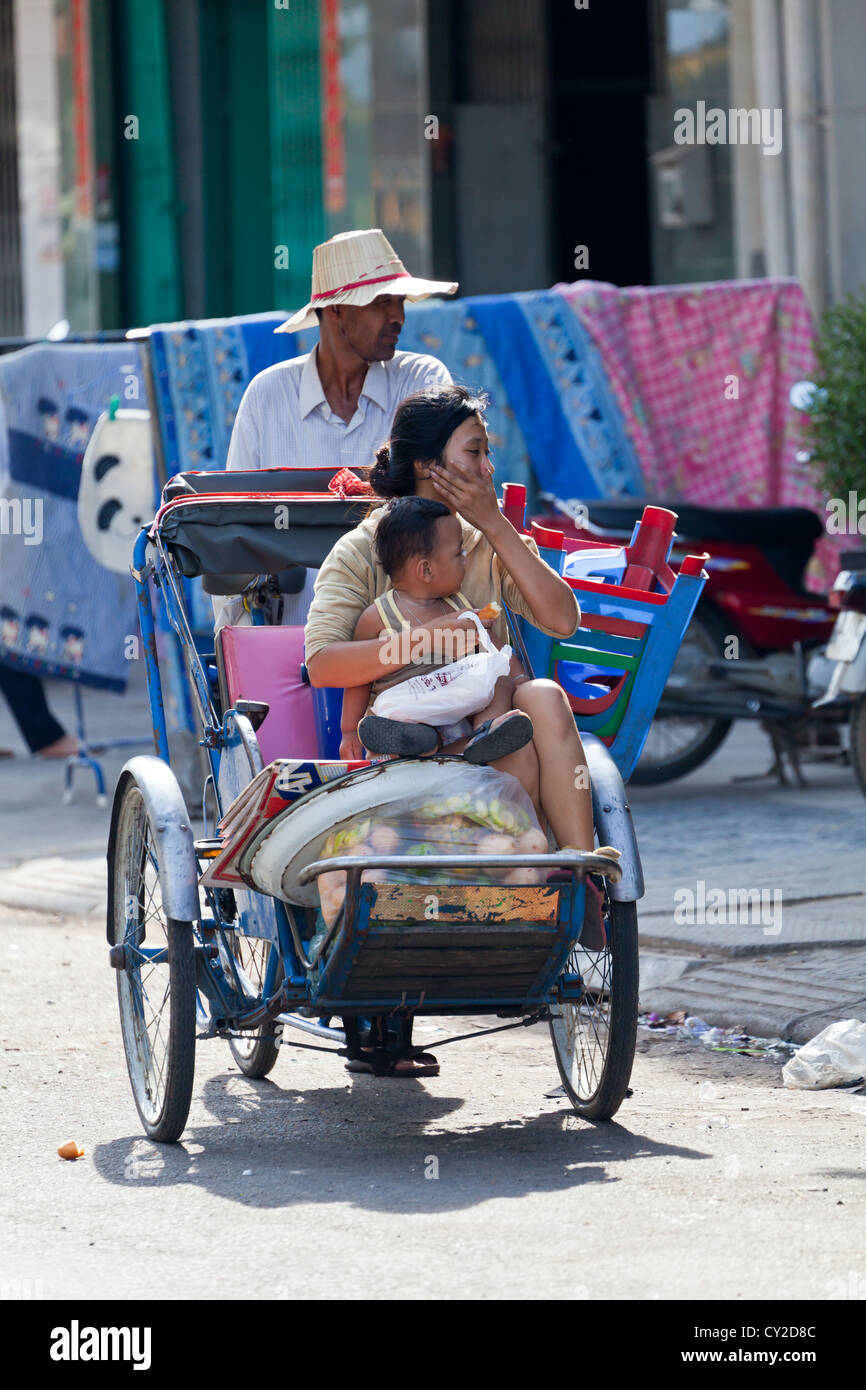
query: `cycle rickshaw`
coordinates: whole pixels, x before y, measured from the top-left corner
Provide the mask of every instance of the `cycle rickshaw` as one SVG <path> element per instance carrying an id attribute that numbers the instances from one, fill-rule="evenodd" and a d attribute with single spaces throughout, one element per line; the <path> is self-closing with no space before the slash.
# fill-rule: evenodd
<path id="1" fill-rule="evenodd" d="M 200 576 L 208 593 L 235 593 L 255 576 L 275 576 L 294 566 L 318 567 L 338 537 L 358 523 L 359 500 L 334 489 L 335 469 L 179 474 L 166 485 L 158 515 L 138 536 L 132 569 L 137 591 L 156 754 L 128 760 L 115 789 L 108 849 L 108 940 L 117 982 L 124 1047 L 135 1101 L 145 1130 L 154 1141 L 175 1142 L 184 1130 L 191 1102 L 197 1039 L 225 1038 L 243 1075 L 261 1079 L 274 1067 L 282 1041 L 330 1047 L 342 1057 L 366 1059 L 379 1075 L 423 1050 L 412 1045 L 412 1019 L 418 1016 L 493 1015 L 493 1030 L 547 1021 L 562 1084 L 576 1112 L 593 1121 L 612 1117 L 626 1095 L 635 1049 L 638 987 L 637 901 L 643 893 L 642 871 L 625 788 L 704 581 L 701 557 L 688 557 L 675 578 L 667 566 L 675 515 L 649 508 L 627 548 L 581 544 L 569 554 L 559 533 L 535 529 L 542 555 L 567 576 L 581 603 L 582 627 L 569 641 L 554 641 L 509 615 L 512 639 L 532 674 L 554 676 L 567 692 L 586 748 L 598 842 L 621 848 L 620 862 L 589 852 L 461 853 L 458 848 L 419 859 L 404 854 L 340 852 L 337 833 L 406 796 L 459 788 L 470 767 L 461 759 L 441 756 L 348 764 L 339 760 L 339 691 L 314 690 L 305 680 L 302 627 L 260 625 L 222 627 L 212 652 L 198 652 L 190 625 L 187 581 Z M 152 598 L 155 594 L 179 643 L 209 767 L 203 809 L 206 833 L 198 838 L 170 761 Z M 587 874 L 603 885 L 606 945 L 592 952 L 580 944 Z M 325 873 L 345 875 L 342 905 L 328 924 L 322 917 L 316 883 Z M 502 509 L 519 530 L 524 524 L 525 492 L 506 484 Z M 436 913 L 427 910 L 435 883 Z"/>

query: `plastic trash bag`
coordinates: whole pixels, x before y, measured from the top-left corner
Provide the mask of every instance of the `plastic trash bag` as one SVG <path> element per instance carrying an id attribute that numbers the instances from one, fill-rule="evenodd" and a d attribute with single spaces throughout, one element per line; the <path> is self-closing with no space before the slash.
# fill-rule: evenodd
<path id="1" fill-rule="evenodd" d="M 491 768 L 466 765 L 450 785 L 460 789 L 402 798 L 373 813 L 356 816 L 335 828 L 318 855 L 322 859 L 340 856 L 407 855 L 418 860 L 418 869 L 394 870 L 375 868 L 363 873 L 361 882 L 536 884 L 545 879 L 547 870 L 529 867 L 476 869 L 472 868 L 424 869 L 424 857 L 436 854 L 482 854 L 548 853 L 548 841 L 539 824 L 529 797 L 515 777 Z M 336 920 L 345 895 L 345 870 L 319 875 L 318 886 L 323 917 L 328 927 Z"/>
<path id="2" fill-rule="evenodd" d="M 853 1019 L 847 1019 L 831 1024 L 802 1047 L 782 1068 L 783 1085 L 793 1088 L 818 1089 L 840 1086 L 866 1076 L 866 1023 Z"/>
<path id="3" fill-rule="evenodd" d="M 439 726 L 453 723 L 484 708 L 492 697 L 497 680 L 509 673 L 512 650 L 507 644 L 497 651 L 477 614 L 467 612 L 465 620 L 474 622 L 484 649 L 445 666 L 422 673 L 383 690 L 373 702 L 372 711 L 376 716 L 411 723 L 423 723 Z"/>

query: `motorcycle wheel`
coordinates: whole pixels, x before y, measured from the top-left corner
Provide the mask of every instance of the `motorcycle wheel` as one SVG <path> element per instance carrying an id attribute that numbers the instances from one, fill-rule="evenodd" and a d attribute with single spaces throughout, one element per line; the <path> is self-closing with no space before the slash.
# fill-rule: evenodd
<path id="1" fill-rule="evenodd" d="M 853 705 L 850 717 L 850 756 L 856 780 L 862 793 L 866 796 L 866 696 L 861 696 Z"/>
<path id="2" fill-rule="evenodd" d="M 732 719 L 678 715 L 659 717 L 653 720 L 640 758 L 630 780 L 634 785 L 659 785 L 683 776 L 705 763 L 720 746 L 732 727 Z M 730 622 L 710 606 L 699 606 L 692 619 L 668 679 L 668 686 L 673 685 L 680 689 L 700 676 L 708 661 L 724 658 L 726 640 L 730 634 Z"/>

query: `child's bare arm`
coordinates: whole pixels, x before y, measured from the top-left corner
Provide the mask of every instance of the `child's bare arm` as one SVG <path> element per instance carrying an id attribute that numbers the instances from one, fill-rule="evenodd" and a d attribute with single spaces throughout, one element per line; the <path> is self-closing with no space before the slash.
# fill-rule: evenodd
<path id="1" fill-rule="evenodd" d="M 348 760 L 364 759 L 364 751 L 357 732 L 358 725 L 366 710 L 369 701 L 370 685 L 345 688 L 343 697 L 341 717 L 341 729 L 340 758 Z"/>
<path id="2" fill-rule="evenodd" d="M 344 691 L 341 716 L 341 732 L 340 757 L 346 759 L 363 759 L 364 751 L 357 734 L 357 726 L 367 709 L 372 682 L 362 685 L 347 687 Z M 353 640 L 369 640 L 376 637 L 382 628 L 381 619 L 374 605 L 370 605 L 361 615 L 356 625 Z"/>

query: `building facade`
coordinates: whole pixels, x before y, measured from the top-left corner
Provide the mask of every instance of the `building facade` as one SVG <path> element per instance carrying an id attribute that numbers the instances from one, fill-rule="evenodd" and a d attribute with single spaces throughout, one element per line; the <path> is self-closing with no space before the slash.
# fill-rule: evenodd
<path id="1" fill-rule="evenodd" d="M 866 282 L 866 114 L 860 94 L 866 46 L 866 3 L 849 0 L 530 0 L 0 0 L 0 335 L 40 336 L 62 318 L 76 330 L 110 329 L 176 319 L 295 308 L 307 298 L 312 246 L 352 226 L 381 226 L 416 273 L 460 281 L 462 294 L 509 292 L 587 277 L 626 285 L 788 274 L 800 277 L 815 311 Z"/>

